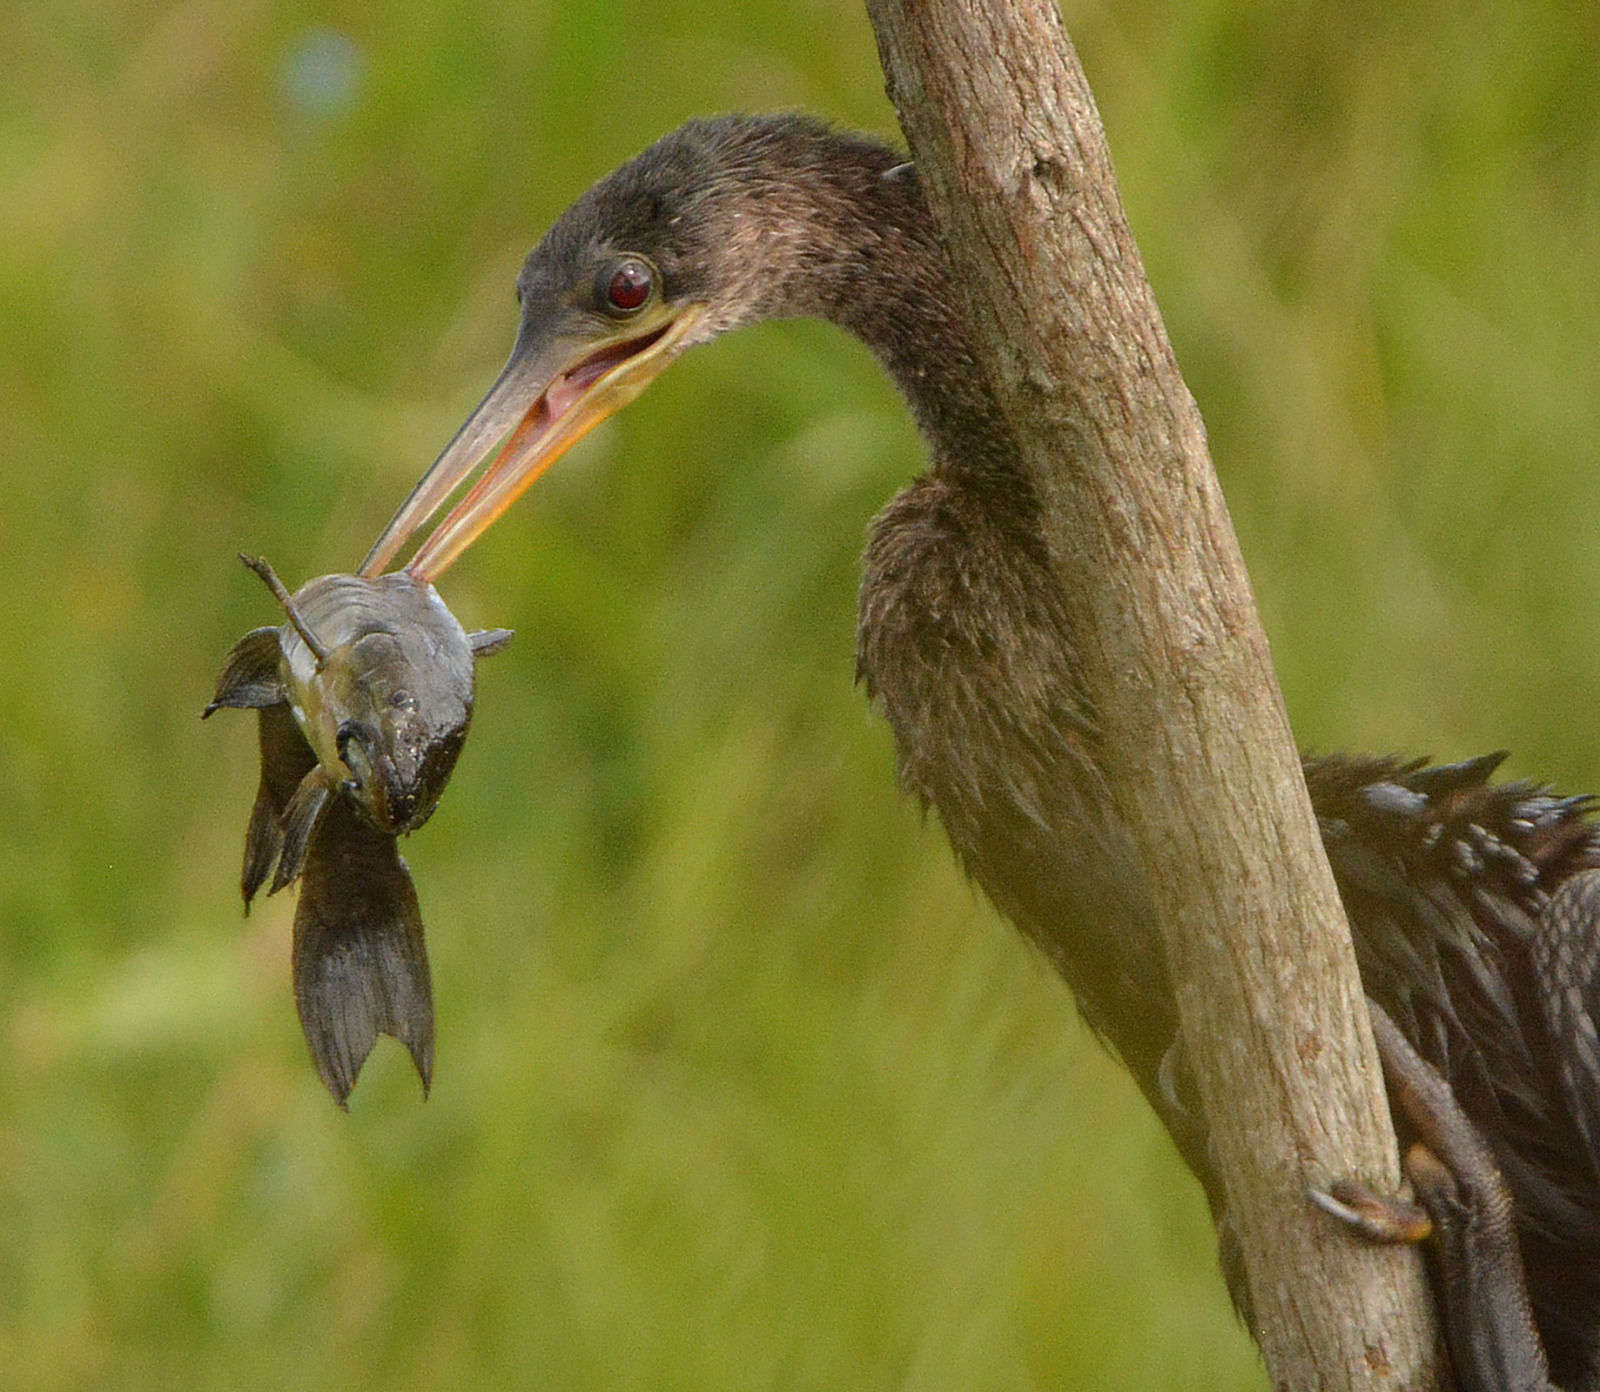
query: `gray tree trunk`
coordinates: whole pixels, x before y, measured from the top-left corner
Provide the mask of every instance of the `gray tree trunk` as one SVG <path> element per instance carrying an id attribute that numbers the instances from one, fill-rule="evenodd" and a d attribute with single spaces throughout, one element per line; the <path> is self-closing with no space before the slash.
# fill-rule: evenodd
<path id="1" fill-rule="evenodd" d="M 1052 559 L 1075 608 L 1073 640 L 1102 721 L 1104 767 L 1153 885 L 1179 999 L 1187 1056 L 1197 1076 L 1247 1271 L 1258 1340 L 1275 1388 L 1420 1389 L 1438 1386 L 1436 1342 L 1417 1256 L 1358 1245 L 1308 1204 L 1307 1187 L 1352 1174 L 1383 1190 L 1398 1185 L 1396 1148 L 1351 946 L 1239 550 L 1208 456 L 1203 423 L 1178 369 L 1122 207 L 1097 111 L 1074 52 L 1050 0 L 868 0 L 891 95 L 949 247 L 980 354 L 1044 501 Z"/>

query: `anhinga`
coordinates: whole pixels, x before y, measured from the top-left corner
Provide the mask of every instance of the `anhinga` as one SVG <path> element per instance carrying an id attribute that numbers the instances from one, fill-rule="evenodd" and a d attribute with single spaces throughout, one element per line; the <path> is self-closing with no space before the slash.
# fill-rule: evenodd
<path id="1" fill-rule="evenodd" d="M 501 376 L 392 521 L 362 570 L 379 574 L 468 474 L 499 446 L 481 477 L 411 560 L 412 572 L 435 578 L 568 446 L 638 393 L 680 352 L 743 324 L 774 317 L 822 316 L 864 340 L 898 384 L 932 452 L 931 468 L 890 502 L 870 529 L 859 601 L 858 676 L 892 725 L 903 786 L 936 809 L 958 857 L 999 909 L 1039 945 L 1075 993 L 1084 1018 L 1126 1063 L 1220 1211 L 1221 1193 L 1179 1049 L 1176 1006 L 1142 869 L 1096 770 L 1096 718 L 1081 688 L 1034 491 L 970 354 L 944 251 L 912 166 L 885 144 L 794 116 L 692 121 L 603 179 L 568 208 L 529 256 L 517 282 L 522 323 Z M 1593 889 L 1600 845 L 1585 799 L 1559 799 L 1526 784 L 1490 784 L 1497 757 L 1451 766 L 1342 758 L 1308 760 L 1304 770 L 1351 923 L 1400 1124 L 1426 1143 L 1411 1171 L 1441 1239 L 1441 1295 L 1459 1375 L 1473 1387 L 1548 1386 L 1540 1343 L 1557 1384 L 1575 1388 L 1600 1377 L 1600 890 Z M 1516 1240 L 1508 1236 L 1499 1174 L 1512 1196 Z M 1531 1307 L 1521 1305 L 1520 1253 Z"/>

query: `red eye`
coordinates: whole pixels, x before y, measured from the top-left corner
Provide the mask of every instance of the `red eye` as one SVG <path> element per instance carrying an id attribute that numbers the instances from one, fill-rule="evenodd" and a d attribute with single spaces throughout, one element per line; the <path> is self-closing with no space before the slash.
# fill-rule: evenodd
<path id="1" fill-rule="evenodd" d="M 648 266 L 637 260 L 629 259 L 618 263 L 612 270 L 606 283 L 605 296 L 608 305 L 615 310 L 630 312 L 637 310 L 649 299 L 653 285 L 653 274 Z"/>

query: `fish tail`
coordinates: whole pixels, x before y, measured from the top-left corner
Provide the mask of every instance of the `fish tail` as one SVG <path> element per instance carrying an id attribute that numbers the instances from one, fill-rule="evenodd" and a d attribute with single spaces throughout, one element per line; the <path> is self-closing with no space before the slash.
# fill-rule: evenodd
<path id="1" fill-rule="evenodd" d="M 309 846 L 294 931 L 293 974 L 299 1017 L 315 1066 L 337 1103 L 343 1107 L 379 1034 L 388 1034 L 407 1047 L 427 1095 L 433 1070 L 434 1030 L 430 976 L 419 906 L 410 875 L 396 849 L 395 839 L 369 828 L 344 802 L 335 798 Z"/>

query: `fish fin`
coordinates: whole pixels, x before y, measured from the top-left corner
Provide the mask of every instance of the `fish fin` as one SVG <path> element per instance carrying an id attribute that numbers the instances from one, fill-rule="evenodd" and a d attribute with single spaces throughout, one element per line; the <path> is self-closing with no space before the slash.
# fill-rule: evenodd
<path id="1" fill-rule="evenodd" d="M 477 658 L 492 656 L 504 650 L 512 640 L 515 634 L 512 630 L 501 628 L 478 630 L 467 635 L 473 654 Z"/>
<path id="2" fill-rule="evenodd" d="M 319 767 L 315 767 L 305 775 L 281 816 L 282 840 L 277 866 L 269 892 L 275 894 L 301 875 L 310 842 L 319 821 L 329 803 L 331 790 L 326 772 Z"/>
<path id="3" fill-rule="evenodd" d="M 299 1017 L 316 1069 L 337 1103 L 343 1107 L 379 1034 L 388 1034 L 407 1047 L 427 1095 L 433 1069 L 434 1031 L 430 976 L 418 899 L 395 838 L 375 830 L 341 797 L 328 808 L 311 841 L 294 926 L 293 972 Z"/>
<path id="4" fill-rule="evenodd" d="M 246 834 L 244 857 L 241 873 L 241 889 L 246 915 L 257 892 L 277 862 L 283 841 L 282 824 L 268 797 L 264 783 L 258 790 Z"/>
<path id="5" fill-rule="evenodd" d="M 215 694 L 201 715 L 206 718 L 221 708 L 259 709 L 285 702 L 287 694 L 279 674 L 280 649 L 279 630 L 275 627 L 261 627 L 248 632 L 229 651 L 218 676 Z"/>
<path id="6" fill-rule="evenodd" d="M 275 815 L 281 819 L 300 788 L 307 774 L 317 767 L 317 760 L 287 704 L 262 709 L 258 714 L 258 732 L 262 790 L 270 801 Z"/>
<path id="7" fill-rule="evenodd" d="M 286 704 L 263 707 L 258 712 L 258 736 L 261 775 L 246 837 L 241 885 L 246 911 L 256 893 L 277 864 L 284 839 L 284 813 L 298 788 L 317 761 Z"/>

